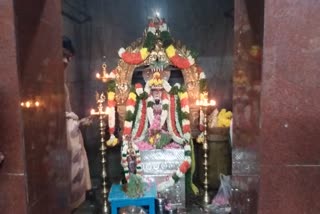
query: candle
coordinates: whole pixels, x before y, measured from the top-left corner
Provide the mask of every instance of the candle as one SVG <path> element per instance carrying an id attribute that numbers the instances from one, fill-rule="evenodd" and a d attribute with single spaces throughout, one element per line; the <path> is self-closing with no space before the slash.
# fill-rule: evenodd
<path id="1" fill-rule="evenodd" d="M 96 73 L 96 78 L 99 79 L 100 79 L 100 74 L 98 73 Z"/>

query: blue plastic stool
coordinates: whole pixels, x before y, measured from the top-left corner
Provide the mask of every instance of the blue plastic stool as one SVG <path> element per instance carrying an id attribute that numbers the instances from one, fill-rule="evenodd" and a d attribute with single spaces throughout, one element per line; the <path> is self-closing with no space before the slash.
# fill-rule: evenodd
<path id="1" fill-rule="evenodd" d="M 109 196 L 109 201 L 111 205 L 111 214 L 116 214 L 118 213 L 118 209 L 123 207 L 130 206 L 148 206 L 149 208 L 149 214 L 155 214 L 155 200 L 157 195 L 156 184 L 154 183 L 149 186 L 142 197 L 136 198 L 129 198 L 122 190 L 122 189 L 121 185 L 117 184 L 113 184 L 110 191 Z"/>

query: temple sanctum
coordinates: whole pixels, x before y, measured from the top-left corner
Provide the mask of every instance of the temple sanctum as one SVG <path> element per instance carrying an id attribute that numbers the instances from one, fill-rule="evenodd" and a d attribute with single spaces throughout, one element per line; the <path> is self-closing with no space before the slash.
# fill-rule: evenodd
<path id="1" fill-rule="evenodd" d="M 0 74 L 1 114 L 0 151 L 0 214 L 196 214 L 202 213 L 225 214 L 320 214 L 320 189 L 317 184 L 320 179 L 320 130 L 319 126 L 320 82 L 317 78 L 320 53 L 319 1 L 232 0 L 172 1 L 148 0 L 89 0 L 34 1 L 16 0 L 2 0 L 0 4 Z"/>

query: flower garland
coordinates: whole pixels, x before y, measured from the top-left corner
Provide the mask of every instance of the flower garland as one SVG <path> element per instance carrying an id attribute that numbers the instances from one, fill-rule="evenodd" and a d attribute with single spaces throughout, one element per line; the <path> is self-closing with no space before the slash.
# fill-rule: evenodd
<path id="1" fill-rule="evenodd" d="M 189 143 L 188 143 L 184 145 L 185 156 L 184 160 L 176 171 L 168 180 L 163 182 L 158 185 L 157 189 L 160 193 L 161 192 L 172 186 L 177 182 L 178 182 L 180 178 L 184 176 L 191 166 L 191 147 Z"/>
<path id="2" fill-rule="evenodd" d="M 147 125 L 147 119 L 146 114 L 147 108 L 146 101 L 145 99 L 147 95 L 143 90 L 142 84 L 138 83 L 135 86 L 137 96 L 138 102 L 137 100 L 138 105 L 136 111 L 135 110 L 136 116 L 136 118 L 139 118 L 139 122 L 137 126 L 136 121 L 134 121 L 132 132 L 133 139 L 134 141 L 141 140 L 141 135 L 143 139 L 145 133 L 146 133 L 147 128 L 146 123 Z"/>
<path id="3" fill-rule="evenodd" d="M 124 125 L 123 135 L 126 136 L 131 134 L 132 128 L 133 123 L 135 118 L 134 117 L 135 108 L 137 101 L 137 96 L 135 92 L 131 91 L 129 94 L 128 98 L 126 102 L 126 115 Z"/>
<path id="4" fill-rule="evenodd" d="M 140 118 L 139 121 L 138 125 L 137 126 L 135 121 L 135 125 L 132 131 L 132 135 L 135 142 L 143 140 L 147 130 L 147 123 L 148 119 L 146 114 L 147 108 L 146 100 L 141 100 L 139 103 L 137 114 L 136 118 Z"/>
<path id="5" fill-rule="evenodd" d="M 126 179 L 129 183 L 130 175 L 128 163 L 128 155 L 132 149 L 136 158 L 136 174 L 141 175 L 142 171 L 141 164 L 141 160 L 139 148 L 137 146 L 133 141 L 136 137 L 145 136 L 142 134 L 146 132 L 145 126 L 146 122 L 146 101 L 145 99 L 147 95 L 143 90 L 143 86 L 138 82 L 129 94 L 126 104 L 126 116 L 124 124 L 123 138 L 122 157 L 122 166 L 123 166 Z M 142 119 L 139 120 L 138 127 L 136 124 L 136 118 Z"/>
<path id="6" fill-rule="evenodd" d="M 163 92 L 162 95 L 162 109 L 160 121 L 160 127 L 163 127 L 165 123 L 168 116 L 169 102 L 168 96 L 167 93 Z"/>
<path id="7" fill-rule="evenodd" d="M 178 94 L 180 101 L 182 116 L 182 126 L 183 136 L 188 142 L 191 138 L 191 136 L 190 132 L 191 132 L 189 116 L 190 111 L 189 106 L 189 101 L 188 94 L 185 90 L 181 90 Z"/>
<path id="8" fill-rule="evenodd" d="M 128 143 L 125 143 L 122 148 L 121 155 L 122 158 L 121 163 L 123 167 L 125 175 L 126 180 L 129 181 L 130 177 L 129 167 L 128 160 L 128 155 L 131 151 L 132 149 L 134 152 L 134 154 L 136 158 L 136 174 L 141 175 L 142 173 L 141 161 L 141 157 L 140 152 L 138 148 L 134 143 L 130 142 L 128 146 Z M 129 148 L 130 147 L 132 148 Z"/>
<path id="9" fill-rule="evenodd" d="M 176 123 L 177 120 L 176 115 L 176 95 L 171 94 L 170 97 L 170 111 L 169 115 L 167 119 L 168 129 L 169 131 L 172 135 L 172 139 L 176 142 L 180 144 L 183 144 L 184 142 L 184 140 L 180 135 L 177 129 L 178 124 L 179 125 L 181 125 Z"/>
<path id="10" fill-rule="evenodd" d="M 154 119 L 153 106 L 155 102 L 154 98 L 150 93 L 147 99 L 147 116 L 149 123 L 153 123 L 152 122 Z"/>
<path id="11" fill-rule="evenodd" d="M 114 134 L 115 130 L 115 108 L 116 104 L 115 97 L 115 83 L 114 81 L 110 81 L 108 86 L 108 90 L 107 97 L 108 98 L 107 103 L 108 119 L 108 123 L 110 136 L 109 140 L 106 141 L 107 146 L 113 146 L 117 145 L 119 141 L 118 140 L 115 136 Z"/>
<path id="12" fill-rule="evenodd" d="M 177 140 L 181 141 L 186 144 L 184 145 L 185 155 L 185 159 L 177 170 L 167 181 L 163 182 L 158 185 L 158 191 L 162 191 L 174 185 L 179 179 L 185 175 L 192 165 L 192 159 L 191 144 L 192 144 L 190 123 L 189 119 L 189 115 L 190 111 L 188 101 L 188 95 L 185 89 L 181 88 L 180 84 L 175 84 L 171 91 L 170 100 L 170 115 L 168 118 L 168 128 L 173 135 L 173 139 L 177 142 Z M 182 139 L 179 135 L 179 131 L 177 131 L 182 123 L 182 128 L 181 132 L 184 134 Z M 196 189 L 191 182 L 192 189 L 197 193 L 197 187 Z M 173 120 L 171 120 L 175 117 L 174 123 Z M 176 121 L 180 121 L 177 124 Z"/>
<path id="13" fill-rule="evenodd" d="M 136 65 L 141 63 L 148 57 L 150 53 L 147 48 L 142 48 L 137 52 L 129 52 L 124 49 L 125 48 L 120 48 L 118 52 L 119 56 L 127 63 Z"/>
<path id="14" fill-rule="evenodd" d="M 163 19 L 159 20 L 151 20 L 149 23 L 147 30 L 148 33 L 142 48 L 139 51 L 135 52 L 131 52 L 127 51 L 123 48 L 120 48 L 118 52 L 119 56 L 127 63 L 136 65 L 142 63 L 149 55 L 155 44 L 156 36 L 155 37 L 156 31 L 158 28 L 161 32 L 163 31 L 167 31 L 168 29 L 167 25 Z"/>
<path id="15" fill-rule="evenodd" d="M 167 56 L 174 65 L 181 69 L 185 69 L 191 67 L 195 62 L 195 55 L 192 50 L 187 57 L 180 56 L 173 45 L 173 40 L 170 35 L 168 27 L 164 19 L 155 18 L 157 19 L 151 20 L 148 25 L 147 31 L 147 35 L 144 42 L 143 47 L 139 51 L 133 52 L 126 51 L 124 48 L 120 48 L 118 52 L 119 56 L 127 63 L 137 65 L 142 63 L 150 55 L 150 51 L 154 48 L 157 37 L 156 35 L 157 29 L 160 33 L 160 38 L 166 51 Z"/>
<path id="16" fill-rule="evenodd" d="M 171 43 L 166 49 L 166 53 L 172 63 L 176 66 L 181 69 L 185 69 L 190 67 L 191 66 L 195 63 L 195 59 L 190 55 L 187 57 L 183 57 L 178 54 L 174 46 Z"/>

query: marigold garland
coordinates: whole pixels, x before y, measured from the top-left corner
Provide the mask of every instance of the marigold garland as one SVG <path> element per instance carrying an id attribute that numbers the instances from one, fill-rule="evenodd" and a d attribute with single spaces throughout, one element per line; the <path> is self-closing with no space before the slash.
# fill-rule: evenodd
<path id="1" fill-rule="evenodd" d="M 183 57 L 179 55 L 178 54 L 174 46 L 171 43 L 166 49 L 166 53 L 171 62 L 176 66 L 181 69 L 185 69 L 190 67 L 191 66 L 195 63 L 195 59 L 190 55 L 187 57 Z"/>
<path id="2" fill-rule="evenodd" d="M 106 145 L 109 146 L 113 146 L 117 145 L 119 141 L 118 140 L 115 136 L 114 134 L 115 130 L 115 108 L 116 104 L 115 97 L 115 83 L 116 82 L 112 81 L 108 83 L 107 101 L 108 120 L 108 125 L 109 129 L 110 137 L 106 142 Z"/>
<path id="3" fill-rule="evenodd" d="M 118 52 L 119 56 L 127 63 L 136 65 L 141 63 L 149 56 L 150 52 L 149 53 L 148 48 L 142 48 L 138 51 L 140 52 L 129 52 L 124 49 L 125 48 L 120 48 Z"/>

